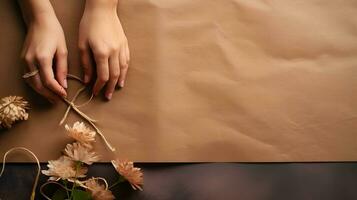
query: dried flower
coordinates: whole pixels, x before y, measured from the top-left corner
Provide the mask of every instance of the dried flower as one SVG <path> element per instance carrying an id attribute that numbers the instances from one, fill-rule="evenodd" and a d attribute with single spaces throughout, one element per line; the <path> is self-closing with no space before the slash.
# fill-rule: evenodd
<path id="1" fill-rule="evenodd" d="M 69 158 L 65 156 L 61 156 L 59 159 L 55 160 L 48 161 L 48 170 L 41 170 L 44 175 L 50 176 L 49 180 L 68 179 L 78 177 L 85 177 L 87 172 L 87 168 L 83 167 L 82 167 L 75 169 L 75 162 L 73 161 Z"/>
<path id="2" fill-rule="evenodd" d="M 27 120 L 28 118 L 28 114 L 25 110 L 29 109 L 29 105 L 27 101 L 25 101 L 23 97 L 17 96 L 9 96 L 1 99 L 0 108 L 0 128 L 11 128 L 12 124 L 16 121 L 21 120 Z"/>
<path id="3" fill-rule="evenodd" d="M 142 190 L 143 180 L 143 174 L 140 168 L 134 167 L 133 162 L 127 161 L 120 161 L 118 158 L 117 160 L 113 160 L 111 161 L 113 165 L 119 174 L 125 178 L 131 185 L 135 190 L 137 189 Z"/>
<path id="4" fill-rule="evenodd" d="M 90 150 L 92 149 L 87 148 L 79 143 L 75 143 L 71 144 L 67 144 L 65 150 L 65 155 L 66 155 L 74 161 L 79 161 L 88 165 L 94 164 L 92 163 L 98 161 L 99 161 L 99 156 L 94 152 Z"/>
<path id="5" fill-rule="evenodd" d="M 92 148 L 92 142 L 96 141 L 95 140 L 96 133 L 97 132 L 93 131 L 87 127 L 85 125 L 83 122 L 75 122 L 73 125 L 73 127 L 69 127 L 66 123 L 65 128 L 67 131 L 68 136 L 69 136 L 74 139 L 78 142 L 82 144 L 84 146 L 88 148 Z"/>
<path id="6" fill-rule="evenodd" d="M 87 188 L 87 190 L 91 193 L 93 200 L 111 200 L 115 199 L 115 198 L 111 191 L 105 188 L 105 186 L 98 183 L 98 181 L 94 178 L 90 178 L 85 184 L 85 185 Z"/>

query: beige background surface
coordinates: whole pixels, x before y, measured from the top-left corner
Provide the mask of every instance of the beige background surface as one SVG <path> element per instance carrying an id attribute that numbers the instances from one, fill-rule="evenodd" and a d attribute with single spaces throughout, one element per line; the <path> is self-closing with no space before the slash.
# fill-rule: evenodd
<path id="1" fill-rule="evenodd" d="M 340 161 L 357 160 L 357 1 L 311 0 L 292 1 L 280 0 L 222 0 L 218 1 L 194 0 L 122 0 L 119 9 L 120 16 L 129 40 L 132 57 L 127 87 L 115 93 L 113 101 L 107 102 L 99 98 L 81 110 L 99 121 L 99 126 L 117 150 L 121 157 L 143 162 L 152 161 Z M 57 125 L 65 110 L 65 103 L 54 106 L 46 105 L 20 78 L 24 67 L 19 58 L 25 34 L 25 28 L 15 1 L 5 0 L 0 2 L 0 62 L 0 96 L 25 95 L 32 104 L 29 121 L 20 123 L 10 130 L 0 132 L 0 156 L 12 146 L 24 146 L 30 148 L 44 161 L 57 158 L 68 140 L 64 133 L 64 128 Z M 70 73 L 80 75 L 77 45 L 78 26 L 83 8 L 83 1 L 53 0 L 53 4 L 65 32 L 69 50 Z M 106 161 L 110 158 L 98 137 L 97 147 Z M 77 117 L 73 112 L 68 122 L 72 123 Z M 70 90 L 74 91 L 78 85 L 72 82 Z M 29 161 L 20 157 L 16 161 Z"/>

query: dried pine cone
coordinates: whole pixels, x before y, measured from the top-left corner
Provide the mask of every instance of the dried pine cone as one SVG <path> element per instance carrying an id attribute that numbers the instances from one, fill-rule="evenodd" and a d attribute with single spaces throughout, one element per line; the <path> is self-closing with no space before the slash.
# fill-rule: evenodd
<path id="1" fill-rule="evenodd" d="M 12 124 L 16 121 L 21 120 L 27 120 L 28 118 L 28 114 L 25 110 L 29 109 L 29 105 L 27 101 L 25 101 L 23 97 L 17 96 L 9 96 L 1 99 L 0 108 L 0 128 L 11 128 Z"/>

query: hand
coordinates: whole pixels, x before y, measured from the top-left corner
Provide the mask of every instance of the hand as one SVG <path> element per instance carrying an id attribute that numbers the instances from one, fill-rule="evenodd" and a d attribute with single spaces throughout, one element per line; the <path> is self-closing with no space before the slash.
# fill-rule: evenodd
<path id="1" fill-rule="evenodd" d="M 81 55 L 81 63 L 84 69 L 84 79 L 85 83 L 89 83 L 93 77 L 94 67 L 91 60 L 95 61 L 97 77 L 93 89 L 93 94 L 97 95 L 100 91 L 106 85 L 105 97 L 109 100 L 111 99 L 116 86 L 123 87 L 128 68 L 129 59 L 129 50 L 128 43 L 116 11 L 117 2 L 112 0 L 107 0 L 103 1 L 99 0 L 87 0 L 84 13 L 80 23 L 79 32 L 79 47 Z"/>
<path id="2" fill-rule="evenodd" d="M 66 78 L 67 74 L 67 49 L 64 34 L 61 26 L 54 13 L 34 18 L 28 24 L 28 31 L 24 45 L 22 55 L 27 64 L 27 72 L 30 71 L 39 70 L 39 75 L 26 79 L 27 82 L 33 89 L 53 103 L 59 99 L 56 94 L 64 98 L 67 94 L 64 88 L 67 88 L 67 82 Z"/>

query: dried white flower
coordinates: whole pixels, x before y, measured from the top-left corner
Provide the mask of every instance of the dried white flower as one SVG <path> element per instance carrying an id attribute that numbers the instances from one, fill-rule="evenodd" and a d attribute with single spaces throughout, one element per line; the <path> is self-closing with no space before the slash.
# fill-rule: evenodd
<path id="1" fill-rule="evenodd" d="M 132 188 L 136 190 L 137 189 L 142 190 L 142 186 L 144 181 L 143 178 L 143 174 L 140 168 L 134 167 L 133 162 L 129 161 L 122 161 L 118 159 L 114 160 L 111 160 L 112 164 L 118 173 L 122 176 L 131 184 Z"/>
<path id="2" fill-rule="evenodd" d="M 66 124 L 65 127 L 65 128 L 67 131 L 68 136 L 74 139 L 78 142 L 82 144 L 84 146 L 88 148 L 92 148 L 92 144 L 95 140 L 96 132 L 92 130 L 85 126 L 86 125 L 82 122 L 75 122 L 72 127 Z"/>
<path id="3" fill-rule="evenodd" d="M 76 163 L 72 160 L 69 158 L 65 156 L 61 156 L 59 159 L 55 160 L 48 161 L 48 170 L 41 170 L 44 175 L 50 176 L 49 180 L 51 180 L 55 181 L 59 179 L 68 179 L 72 178 L 85 177 L 87 172 L 87 168 L 85 167 L 80 166 L 80 167 L 76 169 Z"/>
<path id="4" fill-rule="evenodd" d="M 94 200 L 114 200 L 115 198 L 111 191 L 107 189 L 106 189 L 104 185 L 98 183 L 98 181 L 94 178 L 90 178 L 85 184 L 85 185 L 91 194 L 93 199 Z"/>
<path id="5" fill-rule="evenodd" d="M 9 96 L 1 99 L 0 108 L 0 128 L 11 128 L 12 124 L 17 121 L 20 120 L 27 120 L 28 118 L 28 114 L 25 110 L 29 109 L 29 105 L 27 101 L 25 101 L 23 97 L 17 96 Z"/>
<path id="6" fill-rule="evenodd" d="M 72 144 L 67 144 L 66 148 L 65 149 L 65 155 L 72 159 L 74 161 L 78 161 L 86 164 L 89 165 L 93 164 L 93 162 L 95 162 L 99 161 L 99 157 L 95 152 L 88 148 L 84 146 L 79 143 L 74 143 Z"/>

